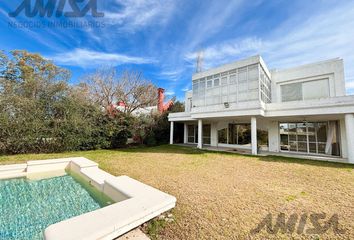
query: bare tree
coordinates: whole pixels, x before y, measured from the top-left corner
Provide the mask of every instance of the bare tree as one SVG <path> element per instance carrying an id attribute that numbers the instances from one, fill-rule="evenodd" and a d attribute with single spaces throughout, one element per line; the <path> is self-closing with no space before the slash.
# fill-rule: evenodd
<path id="1" fill-rule="evenodd" d="M 116 99 L 115 98 L 115 94 L 117 91 L 118 84 L 118 80 L 116 72 L 114 68 L 102 68 L 97 70 L 92 74 L 86 76 L 84 80 L 89 87 L 91 95 L 94 101 L 101 105 L 102 107 L 107 108 L 111 107 L 114 103 Z"/>
<path id="2" fill-rule="evenodd" d="M 131 113 L 138 109 L 150 106 L 157 105 L 157 89 L 155 85 L 151 81 L 144 79 L 141 72 L 129 71 L 125 70 L 120 76 L 118 88 L 116 94 L 118 101 L 124 102 L 125 106 L 125 113 Z"/>
<path id="3" fill-rule="evenodd" d="M 144 78 L 141 72 L 131 71 L 125 70 L 118 76 L 114 68 L 105 68 L 97 70 L 95 73 L 86 76 L 85 81 L 88 85 L 93 99 L 108 111 L 108 113 L 112 113 L 112 108 L 119 102 L 123 102 L 124 104 L 123 112 L 129 114 L 140 108 L 156 105 L 157 103 L 157 89 L 152 82 Z"/>

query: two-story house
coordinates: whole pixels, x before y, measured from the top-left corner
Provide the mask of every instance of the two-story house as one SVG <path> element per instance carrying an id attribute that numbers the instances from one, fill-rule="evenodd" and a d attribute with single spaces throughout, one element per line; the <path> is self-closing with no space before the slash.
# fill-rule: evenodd
<path id="1" fill-rule="evenodd" d="M 354 163 L 354 96 L 346 96 L 343 59 L 335 59 L 301 66 L 283 70 L 269 70 L 260 55 L 194 74 L 192 78 L 192 90 L 185 93 L 185 112 L 168 114 L 171 125 L 171 144 L 173 144 L 173 131 L 175 122 L 184 123 L 184 143 L 197 144 L 198 148 L 206 146 L 248 150 L 255 155 L 260 151 L 271 154 L 278 153 L 290 153 L 310 156 L 323 156 L 347 162 Z"/>

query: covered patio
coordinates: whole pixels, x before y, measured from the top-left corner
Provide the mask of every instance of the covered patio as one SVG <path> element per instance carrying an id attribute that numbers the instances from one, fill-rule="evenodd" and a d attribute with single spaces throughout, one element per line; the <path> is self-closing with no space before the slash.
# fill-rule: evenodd
<path id="1" fill-rule="evenodd" d="M 202 149 L 217 151 L 234 152 L 243 154 L 262 155 L 271 155 L 337 162 L 348 162 L 347 152 L 348 148 L 346 140 L 347 136 L 346 122 L 345 115 L 329 115 L 297 116 L 281 116 L 277 117 L 253 116 L 217 117 L 198 119 L 192 119 L 189 117 L 183 116 L 175 121 L 170 121 L 171 127 L 170 144 L 174 144 L 174 128 L 176 122 L 183 123 L 184 128 L 183 137 L 183 144 L 187 146 L 192 146 Z"/>

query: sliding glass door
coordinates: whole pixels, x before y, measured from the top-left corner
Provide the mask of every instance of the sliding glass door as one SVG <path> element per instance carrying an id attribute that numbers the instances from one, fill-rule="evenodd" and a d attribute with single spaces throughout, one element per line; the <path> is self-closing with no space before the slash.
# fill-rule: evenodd
<path id="1" fill-rule="evenodd" d="M 198 125 L 188 125 L 188 143 L 198 143 Z M 211 142 L 211 125 L 209 124 L 205 124 L 207 125 L 203 125 L 203 130 L 202 128 L 203 134 L 203 144 L 205 144 L 209 145 Z"/>
<path id="2" fill-rule="evenodd" d="M 309 122 L 287 123 L 279 123 L 280 135 L 280 150 L 285 151 L 302 153 L 317 154 L 322 154 L 336 156 L 340 156 L 339 133 L 339 125 L 337 121 L 330 121 L 326 122 Z"/>
<path id="3" fill-rule="evenodd" d="M 196 135 L 198 134 L 197 127 L 196 125 L 188 125 L 188 143 L 197 143 L 198 136 Z"/>

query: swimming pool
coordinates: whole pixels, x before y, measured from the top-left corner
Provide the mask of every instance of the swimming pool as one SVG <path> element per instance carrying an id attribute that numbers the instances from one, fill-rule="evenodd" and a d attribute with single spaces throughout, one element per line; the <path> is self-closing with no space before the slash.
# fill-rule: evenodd
<path id="1" fill-rule="evenodd" d="M 43 232 L 48 226 L 79 215 L 96 210 L 109 205 L 114 202 L 110 198 L 81 181 L 77 176 L 66 174 L 67 175 L 41 180 L 31 180 L 24 178 L 5 180 L 0 181 L 0 239 L 15 240 L 43 240 Z"/>
<path id="2" fill-rule="evenodd" d="M 82 157 L 69 158 L 31 161 L 22 164 L 8 165 L 0 165 L 0 240 L 5 239 L 35 240 L 39 239 L 52 240 L 111 240 L 123 235 L 133 229 L 176 206 L 176 198 L 159 190 L 126 176 L 114 176 L 100 169 L 97 163 Z"/>

